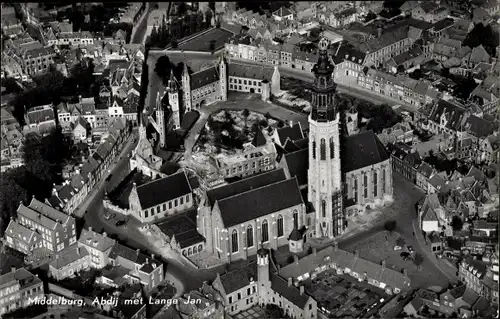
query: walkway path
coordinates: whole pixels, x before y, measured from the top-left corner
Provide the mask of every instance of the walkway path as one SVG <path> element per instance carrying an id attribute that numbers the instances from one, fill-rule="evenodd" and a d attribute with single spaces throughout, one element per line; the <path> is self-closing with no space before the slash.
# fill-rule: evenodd
<path id="1" fill-rule="evenodd" d="M 421 228 L 419 227 L 418 218 L 413 221 L 413 227 L 418 243 L 422 250 L 426 255 L 429 260 L 434 263 L 436 267 L 440 269 L 443 274 L 453 283 L 456 283 L 458 280 L 457 273 L 457 269 L 451 265 L 441 260 L 438 260 L 428 244 L 427 245 L 425 239 L 423 236 Z"/>
<path id="2" fill-rule="evenodd" d="M 147 23 L 149 14 L 154 6 L 154 3 L 146 2 L 144 11 L 138 22 L 134 23 L 131 36 L 129 41 L 133 44 L 144 44 L 147 28 Z"/>

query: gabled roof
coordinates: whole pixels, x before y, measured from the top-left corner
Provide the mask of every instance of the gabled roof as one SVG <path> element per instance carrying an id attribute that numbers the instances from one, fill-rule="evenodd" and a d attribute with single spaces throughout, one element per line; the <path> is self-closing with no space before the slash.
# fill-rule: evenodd
<path id="1" fill-rule="evenodd" d="M 389 155 L 385 148 L 375 134 L 371 130 L 347 137 L 346 141 L 345 150 L 346 161 L 345 172 L 348 172 L 379 163 L 389 159 Z"/>
<path id="2" fill-rule="evenodd" d="M 110 238 L 105 234 L 100 234 L 90 230 L 83 229 L 79 239 L 77 240 L 80 244 L 88 246 L 101 252 L 105 252 L 112 248 L 115 245 L 116 241 Z"/>
<path id="3" fill-rule="evenodd" d="M 56 222 L 59 221 L 63 224 L 67 223 L 70 219 L 71 217 L 68 215 L 62 212 L 57 210 L 50 206 L 42 202 L 41 202 L 34 198 L 33 197 L 28 207 L 29 208 L 34 211 L 39 213 Z"/>
<path id="4" fill-rule="evenodd" d="M 166 177 L 155 180 L 137 187 L 137 192 L 142 209 L 147 209 L 186 195 L 192 192 L 188 179 L 184 170 Z"/>
<path id="5" fill-rule="evenodd" d="M 288 281 L 278 275 L 271 273 L 270 276 L 271 286 L 272 290 L 282 296 L 287 300 L 301 309 L 304 309 L 308 301 L 311 297 L 306 293 L 300 293 L 300 289 L 294 286 L 295 285 L 289 286 Z"/>
<path id="6" fill-rule="evenodd" d="M 216 202 L 219 208 L 223 223 L 225 227 L 230 227 L 251 220 L 298 205 L 303 204 L 302 196 L 296 178 L 281 181 L 223 199 Z"/>
<path id="7" fill-rule="evenodd" d="M 299 140 L 304 138 L 304 133 L 303 135 L 302 129 L 299 123 L 297 123 L 292 126 L 292 127 L 288 126 L 277 129 L 277 132 L 281 145 L 284 145 L 287 139 L 289 139 L 293 142 L 294 141 Z"/>
<path id="8" fill-rule="evenodd" d="M 283 17 L 281 18 L 294 14 L 290 10 L 285 7 L 282 7 L 274 12 L 273 11 L 273 15 L 280 17 Z"/>
<path id="9" fill-rule="evenodd" d="M 283 169 L 277 169 L 271 171 L 245 178 L 236 182 L 223 186 L 212 189 L 207 191 L 207 195 L 208 199 L 210 205 L 213 206 L 217 200 L 221 200 L 229 197 L 268 185 L 281 181 L 285 180 L 286 176 Z"/>
<path id="10" fill-rule="evenodd" d="M 433 109 L 429 118 L 432 122 L 440 123 L 441 116 L 444 114 L 448 122 L 447 121 L 446 127 L 456 131 L 460 129 L 465 120 L 466 115 L 466 110 L 463 106 L 441 99 L 436 105 Z"/>
<path id="11" fill-rule="evenodd" d="M 55 258 L 50 262 L 50 266 L 54 267 L 54 268 L 59 270 L 68 265 L 88 256 L 89 254 L 88 250 L 84 247 L 80 247 L 73 245 L 60 252 L 56 254 Z"/>
<path id="12" fill-rule="evenodd" d="M 258 147 L 263 146 L 267 144 L 267 141 L 261 130 L 262 129 L 257 129 L 255 133 L 254 137 L 252 141 L 252 145 L 256 147 Z"/>
<path id="13" fill-rule="evenodd" d="M 220 276 L 220 280 L 226 294 L 229 294 L 247 286 L 252 282 L 257 282 L 257 266 L 256 262 L 252 262 L 242 267 L 237 269 L 226 273 Z"/>
<path id="14" fill-rule="evenodd" d="M 30 243 L 35 236 L 40 236 L 35 231 L 28 228 L 27 228 L 16 221 L 11 219 L 6 230 L 5 231 L 5 235 L 14 238 L 27 244 L 27 248 L 31 247 L 30 246 Z"/>
<path id="15" fill-rule="evenodd" d="M 308 160 L 309 151 L 307 147 L 304 149 L 300 150 L 290 153 L 284 155 L 284 159 L 285 161 L 291 177 L 296 177 L 298 182 L 299 186 L 307 185 L 307 180 L 309 163 Z"/>
<path id="16" fill-rule="evenodd" d="M 195 73 L 191 74 L 190 83 L 191 81 L 191 90 L 193 90 L 201 88 L 205 86 L 213 83 L 219 80 L 219 74 L 217 66 L 213 66 L 213 67 L 208 68 Z"/>
<path id="17" fill-rule="evenodd" d="M 465 129 L 471 133 L 476 137 L 479 138 L 483 138 L 488 136 L 494 132 L 495 128 L 494 123 L 474 115 L 470 115 L 467 119 L 465 123 Z"/>
<path id="18" fill-rule="evenodd" d="M 253 79 L 262 81 L 266 80 L 270 82 L 274 73 L 274 68 L 266 66 L 258 66 L 238 64 L 234 62 L 228 65 L 228 75 L 230 76 L 242 78 Z"/>

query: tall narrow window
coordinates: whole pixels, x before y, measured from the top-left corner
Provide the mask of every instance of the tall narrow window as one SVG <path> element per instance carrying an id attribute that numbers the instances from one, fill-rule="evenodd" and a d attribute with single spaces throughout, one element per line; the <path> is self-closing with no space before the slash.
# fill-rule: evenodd
<path id="1" fill-rule="evenodd" d="M 335 156 L 335 149 L 334 140 L 332 136 L 330 139 L 329 145 L 330 149 L 330 157 L 332 160 Z"/>
<path id="2" fill-rule="evenodd" d="M 354 199 L 355 203 L 358 203 L 358 181 L 357 177 L 354 177 Z"/>
<path id="3" fill-rule="evenodd" d="M 264 243 L 269 241 L 269 232 L 267 219 L 262 222 L 262 242 Z"/>
<path id="4" fill-rule="evenodd" d="M 233 230 L 231 238 L 232 249 L 232 253 L 234 253 L 238 252 L 238 234 L 236 230 Z"/>
<path id="5" fill-rule="evenodd" d="M 298 214 L 297 210 L 294 210 L 293 215 L 293 220 L 294 228 L 298 229 Z"/>
<path id="6" fill-rule="evenodd" d="M 382 170 L 382 186 L 381 188 L 383 193 L 387 192 L 386 191 L 386 171 L 384 167 Z"/>
<path id="7" fill-rule="evenodd" d="M 374 171 L 373 174 L 373 185 L 374 193 L 374 197 L 377 197 L 378 195 L 378 175 L 376 171 Z"/>
<path id="8" fill-rule="evenodd" d="M 326 144 L 325 139 L 321 139 L 320 144 L 320 159 L 322 160 L 326 160 Z"/>
<path id="9" fill-rule="evenodd" d="M 254 243 L 253 234 L 253 226 L 251 225 L 250 224 L 247 228 L 247 247 L 253 247 Z"/>
<path id="10" fill-rule="evenodd" d="M 284 231 L 283 216 L 281 215 L 279 215 L 277 221 L 277 235 L 278 237 L 282 237 L 284 235 Z"/>
<path id="11" fill-rule="evenodd" d="M 219 230 L 217 227 L 214 231 L 214 232 L 216 247 L 217 248 L 219 249 L 220 247 L 220 237 Z"/>
<path id="12" fill-rule="evenodd" d="M 316 143 L 314 140 L 312 143 L 312 155 L 313 159 L 316 159 Z"/>
<path id="13" fill-rule="evenodd" d="M 322 216 L 323 218 L 326 217 L 326 201 L 324 200 L 322 200 L 321 205 Z"/>
<path id="14" fill-rule="evenodd" d="M 366 172 L 363 176 L 363 180 L 364 194 L 364 195 L 365 200 L 368 196 L 368 180 Z"/>

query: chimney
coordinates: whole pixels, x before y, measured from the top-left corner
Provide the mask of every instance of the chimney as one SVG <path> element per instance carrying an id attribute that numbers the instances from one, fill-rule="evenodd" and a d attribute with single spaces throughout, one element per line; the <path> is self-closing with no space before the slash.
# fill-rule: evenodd
<path id="1" fill-rule="evenodd" d="M 377 30 L 377 37 L 380 38 L 382 34 L 382 28 L 379 27 Z"/>
<path id="2" fill-rule="evenodd" d="M 317 254 L 317 250 L 314 246 L 312 249 L 312 254 L 315 255 Z"/>
<path id="3" fill-rule="evenodd" d="M 136 254 L 139 255 L 140 253 L 140 249 L 136 249 Z"/>
<path id="4" fill-rule="evenodd" d="M 103 237 L 107 237 L 107 233 L 105 232 L 102 233 Z"/>
<path id="5" fill-rule="evenodd" d="M 277 269 L 278 273 L 279 274 L 281 267 L 278 263 L 277 265 Z"/>
<path id="6" fill-rule="evenodd" d="M 296 255 L 294 255 L 294 262 L 298 264 L 299 260 L 298 256 Z"/>
<path id="7" fill-rule="evenodd" d="M 88 230 L 90 232 L 92 232 L 92 227 L 89 227 Z"/>
<path id="8" fill-rule="evenodd" d="M 293 120 L 290 120 L 289 122 L 289 126 L 292 127 L 293 127 L 293 123 L 294 125 Z"/>
<path id="9" fill-rule="evenodd" d="M 11 266 L 11 272 L 14 273 L 16 272 L 16 267 L 15 266 Z"/>
<path id="10" fill-rule="evenodd" d="M 356 250 L 354 252 L 355 257 L 359 257 L 359 252 L 360 251 Z"/>
<path id="11" fill-rule="evenodd" d="M 407 277 L 408 277 L 408 274 L 407 269 L 403 269 L 403 275 Z"/>
<path id="12" fill-rule="evenodd" d="M 288 287 L 291 287 L 293 283 L 293 280 L 290 276 L 288 279 Z"/>
<path id="13" fill-rule="evenodd" d="M 80 247 L 77 247 L 76 250 L 78 257 L 80 254 Z"/>
<path id="14" fill-rule="evenodd" d="M 56 254 L 55 256 L 56 260 L 59 259 L 59 254 Z"/>
<path id="15" fill-rule="evenodd" d="M 386 268 L 386 260 L 382 260 L 381 265 L 383 268 Z"/>
<path id="16" fill-rule="evenodd" d="M 301 285 L 299 289 L 300 289 L 300 295 L 303 295 L 304 293 L 304 286 Z"/>
<path id="17" fill-rule="evenodd" d="M 82 103 L 82 96 L 80 95 L 78 96 L 79 100 L 79 103 Z"/>
<path id="18" fill-rule="evenodd" d="M 338 244 L 335 240 L 334 245 L 334 251 L 337 251 L 338 249 Z"/>
<path id="19" fill-rule="evenodd" d="M 149 259 L 147 256 L 146 259 L 145 263 L 148 264 L 149 264 Z"/>
<path id="20" fill-rule="evenodd" d="M 151 259 L 154 260 L 155 258 L 155 254 L 151 254 Z"/>

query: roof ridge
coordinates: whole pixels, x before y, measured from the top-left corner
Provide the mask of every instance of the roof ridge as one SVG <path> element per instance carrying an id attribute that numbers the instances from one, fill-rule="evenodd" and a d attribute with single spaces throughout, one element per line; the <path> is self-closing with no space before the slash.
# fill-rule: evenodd
<path id="1" fill-rule="evenodd" d="M 262 186 L 245 191 L 228 197 L 226 197 L 220 200 L 216 200 L 216 204 L 218 202 L 222 202 L 226 200 L 232 199 L 234 197 L 249 193 L 250 192 L 258 190 L 263 188 L 268 187 L 281 183 L 287 182 L 293 179 L 297 180 L 295 175 L 293 178 L 283 180 L 275 182 Z M 297 184 L 298 186 L 298 183 Z"/>
<path id="2" fill-rule="evenodd" d="M 151 184 L 162 180 L 176 175 L 185 172 L 184 168 L 183 170 L 167 176 L 165 177 L 156 179 L 151 181 L 147 183 L 142 184 L 136 187 L 139 188 L 140 188 L 146 185 L 150 185 Z M 186 177 L 187 179 L 187 176 Z"/>
<path id="3" fill-rule="evenodd" d="M 226 185 L 220 187 L 216 187 L 209 190 L 207 191 L 210 191 L 225 187 L 235 184 L 240 183 L 244 181 L 248 181 L 248 180 L 256 178 L 266 174 L 268 174 L 272 172 L 276 172 L 280 170 L 283 170 L 284 172 L 284 168 L 278 168 L 280 169 L 276 169 L 263 173 L 264 174 L 259 174 L 253 175 L 249 177 L 242 179 L 233 183 L 230 183 Z"/>

